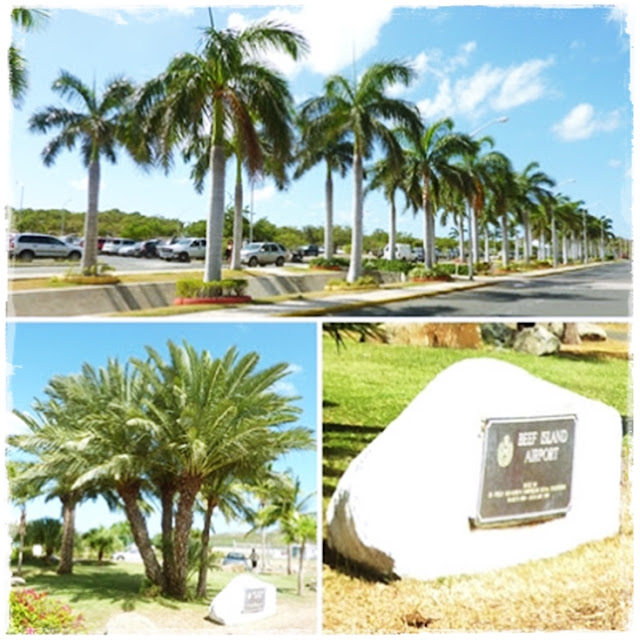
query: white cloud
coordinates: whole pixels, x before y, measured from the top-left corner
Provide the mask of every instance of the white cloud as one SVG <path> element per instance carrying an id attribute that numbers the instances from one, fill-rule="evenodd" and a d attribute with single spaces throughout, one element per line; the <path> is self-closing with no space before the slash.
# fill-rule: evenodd
<path id="1" fill-rule="evenodd" d="M 379 32 L 383 25 L 390 20 L 394 3 L 386 1 L 368 4 L 365 12 L 359 3 L 339 2 L 309 3 L 300 8 L 292 7 L 284 7 L 272 10 L 264 18 L 285 23 L 306 36 L 310 49 L 308 54 L 300 63 L 295 63 L 287 56 L 278 54 L 269 56 L 269 60 L 275 67 L 288 76 L 292 76 L 304 66 L 317 73 L 325 75 L 336 73 L 348 66 L 370 51 L 377 43 Z M 228 26 L 232 28 L 244 28 L 248 23 L 242 15 L 235 13 L 229 17 Z"/>
<path id="2" fill-rule="evenodd" d="M 290 375 L 294 375 L 301 374 L 303 371 L 303 367 L 300 365 L 294 363 L 290 363 L 287 369 L 287 373 Z"/>
<path id="3" fill-rule="evenodd" d="M 134 20 L 147 23 L 151 23 L 156 22 L 166 17 L 167 13 L 179 13 L 185 15 L 189 15 L 193 13 L 193 7 L 187 7 L 177 6 L 160 8 L 156 7 L 135 6 L 128 8 L 116 8 L 86 7 L 78 7 L 79 11 L 107 19 L 119 25 L 124 26 L 128 25 L 130 20 Z"/>
<path id="4" fill-rule="evenodd" d="M 300 395 L 294 384 L 290 382 L 281 380 L 276 383 L 272 386 L 272 391 L 281 395 L 288 396 L 294 396 L 296 397 Z"/>
<path id="5" fill-rule="evenodd" d="M 253 196 L 254 202 L 265 202 L 270 200 L 277 194 L 277 190 L 273 184 L 268 184 L 262 187 L 254 189 Z"/>
<path id="6" fill-rule="evenodd" d="M 582 103 L 573 108 L 560 122 L 552 126 L 552 130 L 561 140 L 568 141 L 582 140 L 587 139 L 599 132 L 607 132 L 615 129 L 620 125 L 618 111 L 613 111 L 607 114 L 597 115 L 594 108 L 590 103 Z"/>
<path id="7" fill-rule="evenodd" d="M 5 426 L 7 435 L 16 435 L 29 433 L 29 429 L 21 419 L 11 412 L 7 412 L 5 418 Z"/>
<path id="8" fill-rule="evenodd" d="M 553 64 L 553 59 L 541 60 L 534 59 L 526 62 L 516 67 L 512 67 L 506 70 L 499 93 L 492 102 L 495 109 L 499 111 L 511 108 L 540 99 L 548 91 L 542 73 L 546 68 Z"/>
<path id="9" fill-rule="evenodd" d="M 506 68 L 485 64 L 472 74 L 453 80 L 452 74 L 461 67 L 469 65 L 471 54 L 476 50 L 476 42 L 470 42 L 463 45 L 457 55 L 448 60 L 442 60 L 440 52 L 430 52 L 427 63 L 428 70 L 439 78 L 436 95 L 418 102 L 418 106 L 423 117 L 430 119 L 437 117 L 463 115 L 475 118 L 488 111 L 504 111 L 541 98 L 549 93 L 543 71 L 553 64 L 553 59 L 534 59 Z"/>
<path id="10" fill-rule="evenodd" d="M 616 159 L 611 159 L 607 162 L 609 166 L 615 169 L 619 168 L 622 166 L 622 162 L 620 160 Z"/>

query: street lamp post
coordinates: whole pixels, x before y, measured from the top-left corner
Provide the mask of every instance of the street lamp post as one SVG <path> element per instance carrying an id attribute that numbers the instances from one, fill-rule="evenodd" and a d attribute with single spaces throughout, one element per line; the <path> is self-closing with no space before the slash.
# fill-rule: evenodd
<path id="1" fill-rule="evenodd" d="M 478 260 L 477 251 L 478 244 L 477 239 L 477 222 L 475 218 L 475 211 L 469 199 L 467 197 L 466 202 L 467 215 L 469 222 L 469 241 L 468 264 L 468 280 L 474 281 L 474 263 Z M 505 123 L 510 119 L 506 116 L 502 116 L 485 123 L 469 134 L 472 139 L 479 133 L 488 127 L 494 124 L 500 124 Z"/>

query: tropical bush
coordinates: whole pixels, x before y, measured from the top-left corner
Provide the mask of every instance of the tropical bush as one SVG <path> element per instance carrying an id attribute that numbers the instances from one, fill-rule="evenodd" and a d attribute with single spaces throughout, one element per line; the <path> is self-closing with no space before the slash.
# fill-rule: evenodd
<path id="1" fill-rule="evenodd" d="M 349 267 L 349 258 L 334 257 L 329 259 L 318 257 L 314 258 L 310 261 L 310 266 L 314 268 L 323 269 L 334 269 L 336 268 L 345 269 Z"/>
<path id="2" fill-rule="evenodd" d="M 363 261 L 363 271 L 376 271 L 385 272 L 402 273 L 406 274 L 410 272 L 414 265 L 412 263 L 405 260 L 390 260 L 378 258 L 376 259 L 367 259 Z"/>
<path id="3" fill-rule="evenodd" d="M 233 296 L 243 296 L 248 284 L 247 279 L 225 279 L 218 281 L 214 281 L 204 282 L 196 278 L 180 279 L 176 284 L 176 293 L 178 297 L 185 298 L 211 298 Z"/>
<path id="4" fill-rule="evenodd" d="M 378 288 L 378 282 L 376 278 L 369 275 L 358 277 L 352 284 L 343 279 L 332 279 L 326 284 L 325 288 L 330 290 L 341 289 L 371 288 Z"/>
<path id="5" fill-rule="evenodd" d="M 430 269 L 421 264 L 411 269 L 408 275 L 413 280 L 426 280 L 430 279 L 451 280 L 451 276 L 448 269 L 443 269 L 441 265 L 436 265 Z"/>
<path id="6" fill-rule="evenodd" d="M 86 632 L 82 616 L 73 614 L 70 607 L 48 597 L 45 592 L 37 592 L 31 589 L 24 589 L 10 591 L 10 617 L 8 633 L 13 634 L 68 634 Z"/>

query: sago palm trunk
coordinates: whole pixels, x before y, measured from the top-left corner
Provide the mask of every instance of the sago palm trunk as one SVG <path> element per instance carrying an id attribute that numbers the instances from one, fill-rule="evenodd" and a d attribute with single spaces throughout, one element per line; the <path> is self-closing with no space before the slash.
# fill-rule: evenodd
<path id="1" fill-rule="evenodd" d="M 63 523 L 59 565 L 57 570 L 57 574 L 64 575 L 73 573 L 73 553 L 75 533 L 75 510 L 77 502 L 76 498 L 72 496 L 64 496 L 62 499 L 62 515 Z"/>
<path id="2" fill-rule="evenodd" d="M 362 270 L 363 228 L 363 158 L 358 152 L 354 152 L 353 161 L 354 191 L 353 200 L 352 241 L 350 263 L 346 282 L 353 283 L 361 276 Z"/>
<path id="3" fill-rule="evenodd" d="M 126 515 L 130 526 L 133 537 L 144 564 L 146 577 L 154 584 L 159 586 L 164 590 L 164 578 L 162 570 L 155 555 L 148 532 L 145 518 L 140 509 L 138 504 L 139 494 L 139 488 L 136 483 L 121 484 L 117 489 L 119 495 L 123 501 Z"/>
<path id="4" fill-rule="evenodd" d="M 327 164 L 327 174 L 325 182 L 325 200 L 326 204 L 325 215 L 324 244 L 324 253 L 325 259 L 332 259 L 334 251 L 333 236 L 333 184 L 331 168 L 328 162 Z"/>
<path id="5" fill-rule="evenodd" d="M 193 522 L 193 509 L 198 492 L 202 483 L 199 477 L 188 476 L 181 481 L 175 517 L 174 536 L 174 559 L 175 565 L 171 583 L 166 586 L 168 594 L 180 600 L 186 600 L 187 596 L 188 554 L 190 533 Z"/>
<path id="6" fill-rule="evenodd" d="M 211 152 L 211 170 L 212 180 L 206 238 L 207 245 L 204 272 L 204 281 L 214 281 L 222 279 L 222 245 L 224 221 L 225 175 L 225 156 L 224 147 L 220 144 L 213 144 Z"/>
<path id="7" fill-rule="evenodd" d="M 84 242 L 81 269 L 84 274 L 89 274 L 96 268 L 97 262 L 98 211 L 98 203 L 100 180 L 100 168 L 99 159 L 90 161 L 88 173 L 88 206 L 84 224 Z"/>
<path id="8" fill-rule="evenodd" d="M 208 497 L 206 503 L 206 507 L 203 520 L 203 527 L 201 537 L 201 546 L 199 564 L 198 582 L 196 592 L 196 597 L 200 598 L 204 598 L 206 594 L 208 567 L 210 534 L 213 511 L 217 503 L 214 498 Z"/>

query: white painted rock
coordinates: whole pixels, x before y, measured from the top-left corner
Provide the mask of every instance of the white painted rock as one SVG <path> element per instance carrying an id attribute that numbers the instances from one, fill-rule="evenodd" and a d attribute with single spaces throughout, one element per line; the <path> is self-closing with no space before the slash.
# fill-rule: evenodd
<path id="1" fill-rule="evenodd" d="M 381 434 L 354 459 L 339 482 L 327 510 L 328 544 L 346 557 L 382 573 L 424 579 L 490 570 L 562 553 L 588 541 L 605 538 L 618 532 L 622 433 L 620 416 L 613 408 L 539 379 L 512 364 L 482 357 L 458 362 L 439 374 Z M 490 505 L 499 505 L 498 511 L 529 509 L 524 517 L 510 515 L 497 527 Z M 536 478 L 547 467 L 548 480 L 524 481 L 522 475 L 534 473 Z M 561 428 L 545 428 L 551 417 L 561 417 Z M 487 479 L 487 472 L 502 474 L 494 487 Z M 550 511 L 553 499 L 560 498 L 560 512 Z M 537 416 L 533 427 L 521 421 Z"/>
<path id="2" fill-rule="evenodd" d="M 276 587 L 247 574 L 238 576 L 228 583 L 226 587 L 214 597 L 209 608 L 208 618 L 223 625 L 232 625 L 254 621 L 275 615 L 276 611 Z"/>

